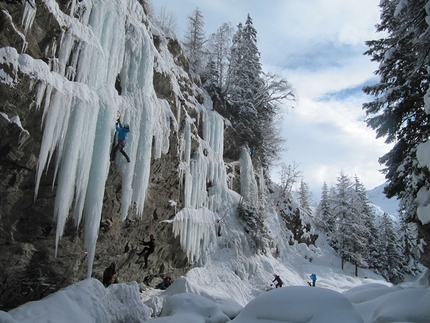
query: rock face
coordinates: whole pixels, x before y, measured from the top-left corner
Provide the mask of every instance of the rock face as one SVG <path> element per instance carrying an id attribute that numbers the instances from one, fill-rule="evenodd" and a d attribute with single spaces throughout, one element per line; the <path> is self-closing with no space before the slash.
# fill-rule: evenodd
<path id="1" fill-rule="evenodd" d="M 56 222 L 54 218 L 54 204 L 56 193 L 55 170 L 52 164 L 42 177 L 37 197 L 35 200 L 35 186 L 36 170 L 41 143 L 43 110 L 35 108 L 34 102 L 36 94 L 31 85 L 31 80 L 23 73 L 15 76 L 18 82 L 12 86 L 3 80 L 0 84 L 0 192 L 1 196 L 0 213 L 0 270 L 2 277 L 0 288 L 0 309 L 8 310 L 26 302 L 39 299 L 61 288 L 86 278 L 87 258 L 83 242 L 84 236 L 81 224 L 77 229 L 70 216 L 66 225 L 64 235 L 60 240 L 57 257 L 55 251 Z M 119 265 L 119 281 L 142 281 L 149 274 L 162 278 L 166 275 L 177 277 L 185 273 L 189 267 L 187 257 L 180 247 L 179 240 L 173 237 L 171 225 L 160 221 L 170 219 L 175 213 L 175 209 L 166 202 L 170 199 L 180 200 L 179 184 L 177 168 L 179 160 L 175 148 L 160 159 L 152 159 L 151 172 L 143 217 L 130 214 L 124 222 L 120 221 L 121 175 L 112 162 L 104 195 L 102 216 L 97 242 L 92 277 L 101 279 L 104 269 L 114 260 Z M 48 63 L 50 50 L 59 44 L 62 29 L 42 1 L 36 1 L 37 11 L 31 28 L 26 31 L 25 12 L 30 4 L 25 1 L 1 1 L 0 6 L 0 47 L 13 47 L 20 53 L 24 52 L 35 59 L 41 59 Z M 151 232 L 156 235 L 156 252 L 149 257 L 149 268 L 145 270 L 143 258 L 137 255 L 144 247 L 139 243 L 143 238 L 148 242 Z M 161 97 L 171 96 L 169 79 L 155 72 L 154 77 L 154 88 Z M 186 63 L 181 47 L 176 40 L 169 40 L 169 48 L 178 62 Z M 65 12 L 70 9 L 73 1 L 58 1 L 59 8 Z M 172 133 L 170 147 L 178 147 L 178 136 Z M 0 68 L 9 74 L 13 74 L 9 65 L 0 63 Z M 183 81 L 190 89 L 193 83 L 188 79 Z"/>

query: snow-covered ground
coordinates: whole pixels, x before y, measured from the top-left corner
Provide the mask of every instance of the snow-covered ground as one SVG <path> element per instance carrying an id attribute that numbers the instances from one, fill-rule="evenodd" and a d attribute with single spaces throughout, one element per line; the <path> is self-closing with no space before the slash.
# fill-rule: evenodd
<path id="1" fill-rule="evenodd" d="M 39 301 L 27 303 L 6 313 L 0 311 L 0 323 L 79 322 L 83 323 L 98 322 L 140 322 L 144 321 L 186 323 L 192 322 L 219 323 L 231 321 L 238 323 L 289 322 L 310 322 L 314 323 L 357 322 L 371 323 L 398 322 L 430 322 L 430 302 L 429 271 L 424 272 L 420 277 L 396 286 L 386 282 L 382 278 L 367 270 L 359 270 L 359 277 L 353 277 L 354 267 L 346 267 L 343 272 L 340 268 L 340 260 L 323 240 L 319 239 L 320 247 L 311 249 L 304 245 L 290 246 L 284 253 L 284 260 L 267 255 L 256 255 L 247 259 L 242 258 L 241 252 L 234 248 L 219 248 L 203 266 L 194 268 L 185 276 L 178 277 L 169 288 L 163 291 L 149 287 L 140 292 L 137 282 L 112 285 L 106 289 L 97 279 L 87 279 L 62 290 Z M 280 275 L 284 283 L 284 287 L 275 289 L 272 282 L 274 272 Z M 317 288 L 309 287 L 307 283 L 310 273 L 317 273 Z M 241 261 L 248 269 L 238 268 Z"/>

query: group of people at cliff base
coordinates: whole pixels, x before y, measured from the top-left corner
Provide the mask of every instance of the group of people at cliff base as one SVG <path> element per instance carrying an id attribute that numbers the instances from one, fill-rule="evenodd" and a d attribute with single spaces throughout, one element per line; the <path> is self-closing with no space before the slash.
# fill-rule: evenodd
<path id="1" fill-rule="evenodd" d="M 110 285 L 119 281 L 118 274 L 119 271 L 116 263 L 112 262 L 104 271 L 102 280 L 104 286 L 107 287 Z M 148 268 L 148 259 L 149 255 L 155 251 L 155 235 L 150 233 L 150 241 L 141 240 L 141 244 L 146 246 L 142 251 L 137 254 L 140 258 L 143 254 L 145 263 L 144 268 Z M 168 282 L 166 281 L 165 286 Z M 170 283 L 170 276 L 169 281 Z"/>
<path id="2" fill-rule="evenodd" d="M 283 282 L 278 274 L 273 274 L 274 278 L 274 281 L 273 279 L 272 283 L 276 281 L 275 288 L 281 287 L 283 286 Z M 312 283 L 310 282 L 308 282 L 308 285 L 314 287 L 316 286 L 316 281 L 317 279 L 316 274 L 312 273 L 310 276 Z"/>

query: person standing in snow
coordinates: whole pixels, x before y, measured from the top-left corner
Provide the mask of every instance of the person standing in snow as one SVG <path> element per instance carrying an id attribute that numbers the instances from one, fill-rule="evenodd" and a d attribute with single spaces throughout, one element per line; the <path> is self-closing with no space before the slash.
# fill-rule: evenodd
<path id="1" fill-rule="evenodd" d="M 281 287 L 282 287 L 283 283 L 283 282 L 280 277 L 279 275 L 275 274 L 272 275 L 275 277 L 273 281 L 272 282 L 278 281 L 277 282 L 275 286 L 276 288 Z"/>
<path id="2" fill-rule="evenodd" d="M 118 117 L 116 124 L 116 130 L 118 133 L 118 140 L 116 146 L 113 148 L 111 156 L 111 161 L 114 161 L 116 154 L 117 150 L 119 149 L 121 153 L 126 159 L 128 163 L 130 162 L 130 158 L 129 157 L 124 150 L 124 149 L 126 145 L 126 141 L 128 137 L 129 132 L 130 132 L 128 124 L 122 125 L 120 120 L 121 118 L 122 117 Z"/>
<path id="3" fill-rule="evenodd" d="M 104 270 L 103 277 L 103 284 L 106 288 L 107 287 L 113 283 L 115 282 L 115 277 L 118 273 L 118 269 L 115 262 L 112 262 L 109 267 L 108 267 Z"/>
<path id="4" fill-rule="evenodd" d="M 143 239 L 141 243 L 141 244 L 146 246 L 139 254 L 138 252 L 139 258 L 143 253 L 144 255 L 144 259 L 145 263 L 144 268 L 145 268 L 149 267 L 147 265 L 149 255 L 153 253 L 155 250 L 155 238 L 154 234 L 151 234 L 150 236 L 150 240 L 147 242 L 146 243 Z"/>
<path id="5" fill-rule="evenodd" d="M 312 287 L 315 287 L 317 278 L 315 274 L 313 272 L 310 276 L 310 277 L 312 281 Z"/>

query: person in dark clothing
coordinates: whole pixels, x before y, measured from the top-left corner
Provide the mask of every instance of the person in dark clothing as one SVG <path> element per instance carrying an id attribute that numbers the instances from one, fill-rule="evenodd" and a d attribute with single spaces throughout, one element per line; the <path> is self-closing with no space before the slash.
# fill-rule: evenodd
<path id="1" fill-rule="evenodd" d="M 164 278 L 163 281 L 158 284 L 157 287 L 163 290 L 167 289 L 171 284 L 171 278 L 172 277 L 168 276 Z"/>
<path id="2" fill-rule="evenodd" d="M 283 282 L 280 277 L 281 276 L 276 275 L 278 274 L 273 274 L 275 278 L 274 279 L 272 282 L 276 282 L 275 281 L 277 282 L 275 286 L 276 288 L 281 287 L 282 287 L 283 283 Z"/>
<path id="3" fill-rule="evenodd" d="M 118 273 L 118 269 L 115 262 L 112 262 L 109 267 L 108 267 L 104 270 L 103 277 L 103 284 L 106 288 L 107 287 L 113 283 L 114 283 L 115 279 L 115 277 Z"/>
<path id="4" fill-rule="evenodd" d="M 116 146 L 113 149 L 111 155 L 111 161 L 114 161 L 116 156 L 116 152 L 119 150 L 124 157 L 125 157 L 128 163 L 130 162 L 130 158 L 129 157 L 124 150 L 124 149 L 126 145 L 126 141 L 128 137 L 129 132 L 130 132 L 128 124 L 122 125 L 119 117 L 116 124 L 116 130 L 118 133 L 118 138 Z"/>
<path id="5" fill-rule="evenodd" d="M 150 240 L 147 242 L 146 243 L 143 239 L 141 243 L 141 244 L 147 246 L 137 255 L 142 256 L 140 255 L 144 254 L 144 259 L 145 263 L 144 268 L 147 268 L 147 264 L 149 255 L 153 253 L 155 250 L 155 238 L 154 234 L 151 234 L 150 236 Z"/>

